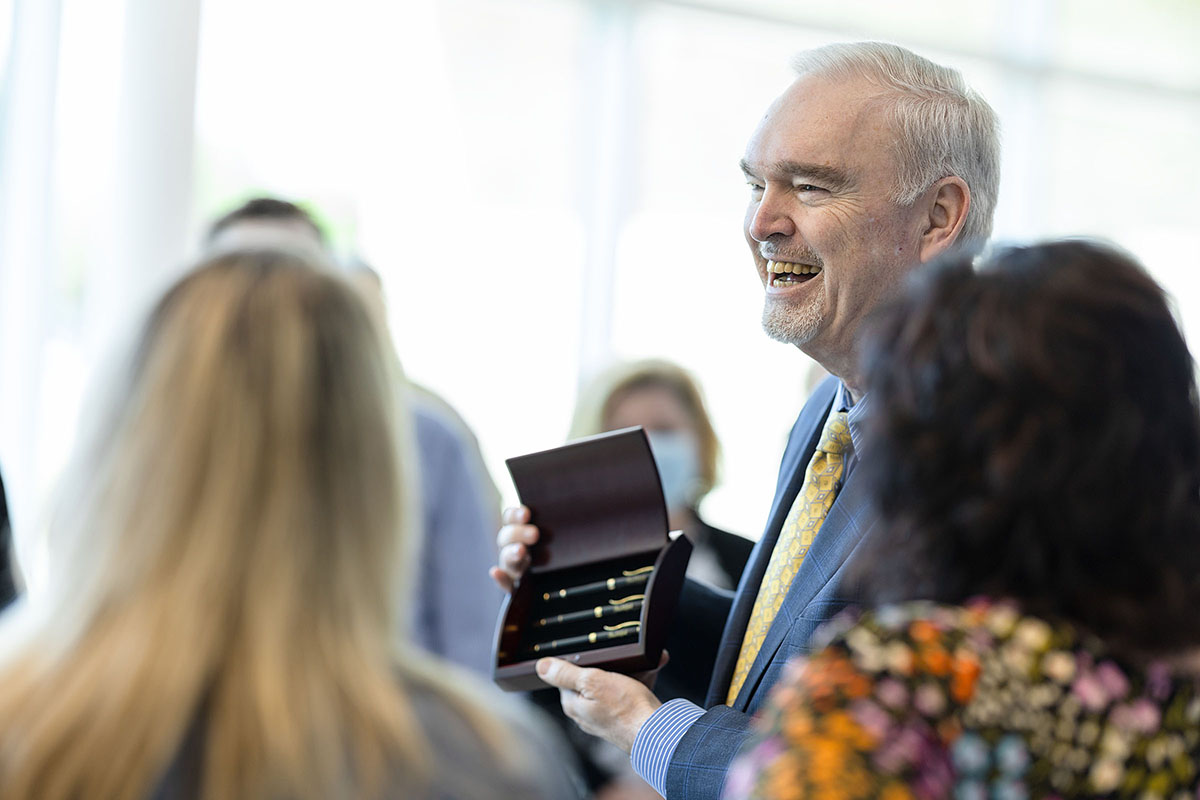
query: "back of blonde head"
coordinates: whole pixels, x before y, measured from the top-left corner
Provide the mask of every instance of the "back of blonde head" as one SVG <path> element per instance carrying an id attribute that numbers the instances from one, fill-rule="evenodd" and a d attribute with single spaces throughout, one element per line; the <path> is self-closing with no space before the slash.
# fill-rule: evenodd
<path id="1" fill-rule="evenodd" d="M 266 251 L 224 254 L 202 265 L 174 286 L 153 311 L 99 438 L 81 456 L 48 533 L 54 585 L 42 608 L 5 623 L 0 682 L 0 798 L 145 798 L 184 749 L 185 736 L 201 742 L 199 798 L 358 798 L 420 786 L 428 757 L 403 686 L 427 672 L 395 657 L 397 596 L 411 541 L 405 454 L 409 447 L 395 359 L 350 286 L 300 256 Z"/>

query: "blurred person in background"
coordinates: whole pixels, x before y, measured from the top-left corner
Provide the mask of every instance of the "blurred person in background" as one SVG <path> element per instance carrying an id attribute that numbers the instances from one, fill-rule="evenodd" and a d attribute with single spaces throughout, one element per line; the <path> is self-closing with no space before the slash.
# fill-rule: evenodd
<path id="1" fill-rule="evenodd" d="M 687 570 L 688 576 L 725 589 L 735 588 L 754 544 L 750 540 L 707 524 L 698 513 L 700 503 L 716 484 L 720 447 L 698 384 L 684 368 L 665 360 L 651 359 L 615 364 L 595 377 L 579 394 L 568 437 L 576 438 L 634 426 L 644 427 L 657 465 L 668 512 L 670 529 L 683 531 L 695 546 Z"/>
<path id="2" fill-rule="evenodd" d="M 422 505 L 421 568 L 418 572 L 419 586 L 412 609 L 415 641 L 430 651 L 490 677 L 491 653 L 497 617 L 503 596 L 492 583 L 480 577 L 495 560 L 494 532 L 499 513 L 499 495 L 487 472 L 476 439 L 450 405 L 425 388 L 414 389 L 411 416 L 416 429 L 418 482 Z M 283 246 L 302 249 L 323 260 L 330 259 L 327 237 L 316 219 L 301 206 L 278 198 L 255 197 L 211 223 L 205 242 L 208 253 L 220 253 L 234 248 Z M 357 267 L 349 275 L 385 332 L 387 317 L 378 276 Z"/>
<path id="3" fill-rule="evenodd" d="M 730 590 L 736 586 L 754 544 L 750 540 L 707 524 L 699 515 L 698 506 L 716 484 L 720 447 L 697 382 L 683 367 L 659 358 L 615 363 L 592 379 L 579 393 L 568 437 L 573 439 L 634 426 L 644 427 L 661 480 L 670 529 L 683 531 L 695 546 L 687 570 L 688 577 Z M 631 769 L 626 756 L 611 744 L 582 732 L 562 714 L 558 690 L 548 689 L 530 693 L 536 704 L 561 723 L 565 734 L 580 757 L 589 787 L 605 800 L 660 797 Z M 702 702 L 705 687 L 703 677 L 671 670 L 668 666 L 659 676 L 655 689 L 659 698 L 690 697 Z M 692 662 L 691 648 L 700 632 L 686 616 L 673 629 L 668 649 L 683 665 Z"/>
<path id="4" fill-rule="evenodd" d="M 276 198 L 263 196 L 250 199 L 212 222 L 206 234 L 203 249 L 208 254 L 251 248 L 280 247 L 295 250 L 304 250 L 314 257 L 322 258 L 328 255 L 328 243 L 326 234 L 313 215 L 297 204 Z"/>
<path id="5" fill-rule="evenodd" d="M 876 797 L 1196 797 L 1200 782 L 1200 411 L 1191 356 L 1162 290 L 1131 257 L 1099 244 L 1070 241 L 1002 251 L 974 270 L 968 260 L 956 260 L 926 275 L 881 317 L 864 359 L 869 393 L 874 399 L 865 476 L 882 522 L 856 566 L 871 602 L 889 604 L 830 624 L 831 643 L 807 661 L 792 664 L 761 719 L 761 732 L 730 775 L 727 798 Z"/>
<path id="6" fill-rule="evenodd" d="M 682 697 L 663 703 L 644 681 L 550 657 L 537 662 L 539 677 L 560 689 L 563 708 L 585 730 L 625 749 L 639 774 L 669 800 L 711 800 L 718 797 L 735 753 L 750 734 L 750 717 L 762 706 L 791 656 L 810 652 L 813 631 L 861 595 L 846 573 L 860 545 L 868 541 L 877 522 L 858 470 L 869 458 L 856 444 L 871 402 L 859 371 L 860 338 L 869 315 L 899 294 L 906 276 L 950 251 L 978 252 L 990 234 L 999 180 L 999 134 L 996 114 L 957 72 L 890 43 L 837 43 L 798 54 L 792 63 L 798 76 L 758 122 L 740 165 L 749 190 L 743 230 L 764 295 L 763 327 L 770 337 L 795 346 L 831 373 L 799 411 L 783 455 L 770 512 L 735 595 L 687 580 L 677 617 L 700 629 L 685 663 L 674 650 L 664 672 L 676 670 L 708 684 L 703 701 Z M 529 564 L 529 547 L 539 541 L 529 508 L 508 509 L 497 539 L 502 555 L 491 576 L 504 588 L 511 588 Z M 763 397 L 759 413 L 792 415 L 789 398 Z"/>
<path id="7" fill-rule="evenodd" d="M 495 510 L 495 522 L 499 520 L 501 497 L 499 490 L 487 469 L 478 438 L 459 412 L 441 396 L 419 383 L 410 379 L 409 384 L 415 403 L 420 407 L 430 409 L 453 426 L 464 443 L 470 463 L 469 467 L 475 474 L 473 480 L 480 487 L 481 495 L 487 498 L 486 507 Z M 390 330 L 387 301 L 382 278 L 375 269 L 360 259 L 354 257 L 348 267 L 348 276 L 352 284 L 359 289 L 371 313 L 375 315 L 383 330 Z"/>
<path id="8" fill-rule="evenodd" d="M 398 362 L 354 289 L 308 253 L 261 250 L 218 254 L 181 279 L 155 306 L 98 422 L 94 437 L 79 450 L 51 518 L 47 539 L 52 580 L 46 593 L 0 621 L 0 798 L 55 800 L 389 798 L 557 798 L 574 796 L 551 745 L 497 690 L 403 642 L 399 606 L 411 600 L 418 511 L 410 485 L 417 468 Z M 513 745 L 525 735 L 544 742 L 531 751 Z"/>
<path id="9" fill-rule="evenodd" d="M 0 609 L 6 608 L 18 595 L 15 566 L 15 560 L 10 519 L 2 476 L 0 476 Z"/>

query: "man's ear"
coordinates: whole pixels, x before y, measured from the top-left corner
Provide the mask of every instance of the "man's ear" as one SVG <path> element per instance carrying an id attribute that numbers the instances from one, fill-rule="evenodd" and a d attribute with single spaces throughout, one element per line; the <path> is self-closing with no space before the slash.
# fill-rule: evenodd
<path id="1" fill-rule="evenodd" d="M 926 263 L 950 249 L 959 237 L 971 203 L 970 191 L 964 180 L 957 176 L 949 176 L 940 180 L 930 189 L 926 200 L 928 211 L 927 226 L 921 237 L 919 254 L 921 263 Z"/>

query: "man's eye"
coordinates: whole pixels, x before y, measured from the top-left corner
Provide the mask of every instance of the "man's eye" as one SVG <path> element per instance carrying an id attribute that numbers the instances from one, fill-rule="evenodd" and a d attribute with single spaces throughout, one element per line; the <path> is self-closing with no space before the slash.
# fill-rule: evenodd
<path id="1" fill-rule="evenodd" d="M 750 188 L 752 193 L 761 193 L 765 190 L 763 186 L 759 184 L 753 182 L 747 181 L 747 184 Z"/>
<path id="2" fill-rule="evenodd" d="M 819 192 L 825 190 L 821 187 L 804 183 L 794 185 L 794 191 L 801 192 Z"/>

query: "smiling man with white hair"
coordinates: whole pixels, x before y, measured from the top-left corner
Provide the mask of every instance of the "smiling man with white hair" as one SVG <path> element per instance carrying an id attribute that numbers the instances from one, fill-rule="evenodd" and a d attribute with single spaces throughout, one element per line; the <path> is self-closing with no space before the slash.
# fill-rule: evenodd
<path id="1" fill-rule="evenodd" d="M 562 690 L 563 709 L 585 729 L 630 751 L 637 772 L 669 800 L 718 798 L 730 762 L 748 735 L 750 716 L 760 707 L 789 657 L 808 652 L 814 630 L 857 596 L 842 579 L 845 566 L 876 521 L 856 473 L 861 422 L 868 406 L 858 369 L 858 346 L 869 314 L 896 295 L 906 274 L 953 249 L 978 251 L 990 235 L 999 175 L 998 125 L 993 110 L 956 72 L 897 46 L 874 42 L 832 45 L 801 53 L 794 62 L 798 78 L 769 108 L 750 140 L 740 165 L 751 191 L 743 228 L 764 290 L 763 324 L 768 336 L 797 346 L 832 374 L 808 400 L 793 428 L 784 455 L 768 525 L 732 598 L 688 585 L 680 614 L 699 615 L 725 628 L 713 663 L 676 665 L 685 670 L 712 670 L 705 708 L 680 698 L 662 705 L 643 681 L 550 658 L 538 663 L 539 676 Z M 528 565 L 528 546 L 538 541 L 526 508 L 509 509 L 499 536 L 501 563 L 492 576 L 509 589 Z"/>

